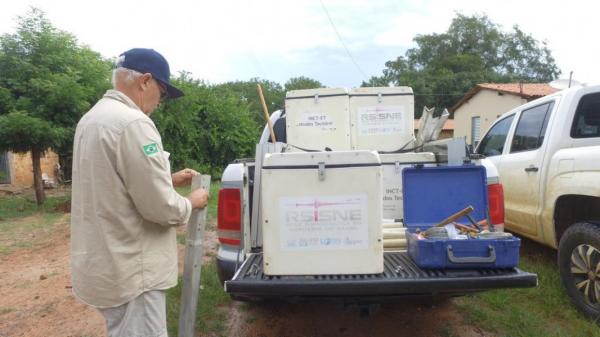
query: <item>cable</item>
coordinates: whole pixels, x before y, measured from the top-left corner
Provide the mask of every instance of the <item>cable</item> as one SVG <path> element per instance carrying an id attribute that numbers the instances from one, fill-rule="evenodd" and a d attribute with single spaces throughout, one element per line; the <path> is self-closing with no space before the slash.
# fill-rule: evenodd
<path id="1" fill-rule="evenodd" d="M 364 80 L 368 80 L 366 75 L 355 60 L 344 42 L 333 21 L 329 13 L 322 0 L 319 0 L 320 3 L 331 25 L 339 40 L 346 52 L 348 56 L 353 63 L 357 69 L 362 75 Z"/>
<path id="2" fill-rule="evenodd" d="M 402 151 L 410 144 L 414 141 L 415 141 L 415 137 L 413 136 L 414 137 L 400 148 L 398 150 L 390 151 L 379 151 L 379 153 L 386 154 L 400 153 Z"/>

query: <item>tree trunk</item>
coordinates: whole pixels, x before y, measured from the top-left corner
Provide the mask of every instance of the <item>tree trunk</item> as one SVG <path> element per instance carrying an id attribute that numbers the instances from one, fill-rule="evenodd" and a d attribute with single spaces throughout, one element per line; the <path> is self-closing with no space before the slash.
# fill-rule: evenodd
<path id="1" fill-rule="evenodd" d="M 65 181 L 70 181 L 72 178 L 72 154 L 59 154 L 59 163 L 61 167 L 62 173 L 63 174 L 59 177 L 63 180 L 58 182 L 63 183 L 64 185 Z"/>
<path id="2" fill-rule="evenodd" d="M 34 182 L 34 187 L 36 196 L 36 200 L 38 205 L 42 205 L 45 200 L 45 196 L 43 187 L 41 167 L 41 151 L 33 149 L 31 152 L 33 170 Z"/>

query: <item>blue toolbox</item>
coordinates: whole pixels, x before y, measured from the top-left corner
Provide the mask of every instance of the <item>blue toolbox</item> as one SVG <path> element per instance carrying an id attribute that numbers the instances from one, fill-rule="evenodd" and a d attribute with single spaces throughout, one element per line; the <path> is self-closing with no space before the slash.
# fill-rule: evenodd
<path id="1" fill-rule="evenodd" d="M 474 209 L 469 215 L 477 222 L 488 218 L 488 199 L 485 167 L 477 165 L 465 165 L 460 166 L 404 168 L 403 173 L 403 193 L 404 223 L 407 228 L 408 253 L 420 268 L 512 268 L 518 264 L 519 256 L 520 239 L 516 237 L 487 239 L 481 238 L 458 239 L 440 238 L 419 239 L 418 231 L 423 232 L 439 223 L 451 215 L 471 205 Z M 471 221 L 466 217 L 461 217 L 455 222 L 469 225 Z"/>

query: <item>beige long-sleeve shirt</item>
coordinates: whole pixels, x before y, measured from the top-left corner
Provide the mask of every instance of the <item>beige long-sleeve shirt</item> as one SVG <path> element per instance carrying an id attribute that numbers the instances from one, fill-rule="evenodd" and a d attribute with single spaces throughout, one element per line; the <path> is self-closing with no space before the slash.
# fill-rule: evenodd
<path id="1" fill-rule="evenodd" d="M 190 201 L 177 193 L 173 188 L 169 162 L 163 149 L 160 136 L 153 122 L 125 94 L 110 89 L 104 96 L 78 123 L 74 141 L 72 180 L 71 248 L 72 285 L 74 294 L 84 302 L 97 307 L 113 307 L 126 303 L 145 291 L 169 288 L 177 284 L 177 258 L 175 226 L 187 223 L 192 209 Z"/>

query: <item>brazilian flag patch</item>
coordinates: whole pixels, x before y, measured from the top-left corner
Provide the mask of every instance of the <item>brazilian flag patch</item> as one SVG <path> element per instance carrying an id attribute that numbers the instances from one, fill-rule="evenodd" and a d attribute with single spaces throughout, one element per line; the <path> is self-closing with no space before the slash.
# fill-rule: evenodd
<path id="1" fill-rule="evenodd" d="M 154 154 L 158 153 L 158 145 L 155 143 L 151 143 L 143 146 L 143 151 L 145 155 L 150 156 L 154 155 Z"/>

